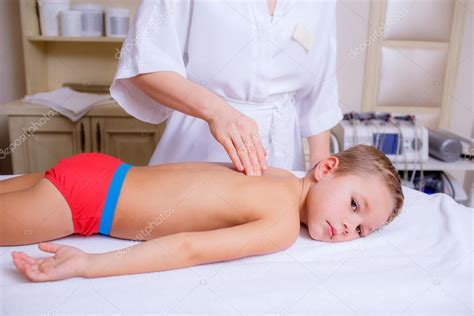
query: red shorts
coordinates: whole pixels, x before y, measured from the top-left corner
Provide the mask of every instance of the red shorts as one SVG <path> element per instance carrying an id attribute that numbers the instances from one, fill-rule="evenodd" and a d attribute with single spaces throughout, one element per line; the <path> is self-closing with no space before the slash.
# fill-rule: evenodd
<path id="1" fill-rule="evenodd" d="M 45 172 L 45 178 L 52 182 L 66 200 L 71 210 L 74 229 L 74 233 L 88 236 L 99 232 L 99 227 L 106 227 L 102 230 L 107 234 L 107 227 L 109 232 L 122 182 L 126 173 L 131 166 L 124 163 L 119 159 L 109 155 L 98 153 L 82 153 L 65 159 L 61 159 L 57 165 Z M 122 169 L 122 177 L 118 177 L 118 169 Z M 104 211 L 108 209 L 108 213 Z"/>

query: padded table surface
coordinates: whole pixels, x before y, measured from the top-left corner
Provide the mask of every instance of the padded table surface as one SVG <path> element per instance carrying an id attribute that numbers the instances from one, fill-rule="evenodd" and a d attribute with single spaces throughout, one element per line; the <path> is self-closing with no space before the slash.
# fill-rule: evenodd
<path id="1" fill-rule="evenodd" d="M 364 238 L 342 243 L 329 243 L 312 240 L 303 225 L 298 239 L 290 248 L 277 253 L 162 272 L 94 279 L 75 278 L 56 282 L 32 283 L 17 273 L 10 255 L 11 250 L 23 251 L 33 256 L 47 256 L 34 245 L 0 248 L 0 313 L 6 315 L 22 315 L 63 313 L 74 314 L 144 314 L 188 313 L 219 314 L 274 314 L 361 315 L 377 314 L 392 315 L 472 315 L 473 311 L 473 209 L 458 204 L 445 194 L 427 195 L 404 187 L 406 202 L 400 215 L 390 224 Z M 76 246 L 87 252 L 104 252 L 130 246 L 132 242 L 96 235 L 91 237 L 71 236 L 55 242 Z"/>

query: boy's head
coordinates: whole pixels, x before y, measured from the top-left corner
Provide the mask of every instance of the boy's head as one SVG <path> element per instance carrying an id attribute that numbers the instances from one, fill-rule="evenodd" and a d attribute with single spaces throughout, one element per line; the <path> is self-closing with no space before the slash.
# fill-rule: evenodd
<path id="1" fill-rule="evenodd" d="M 310 235 L 313 239 L 333 242 L 346 241 L 365 236 L 392 221 L 400 212 L 404 198 L 398 173 L 384 153 L 371 146 L 363 145 L 357 145 L 322 160 L 309 171 L 304 178 L 311 183 L 305 202 L 306 220 Z"/>

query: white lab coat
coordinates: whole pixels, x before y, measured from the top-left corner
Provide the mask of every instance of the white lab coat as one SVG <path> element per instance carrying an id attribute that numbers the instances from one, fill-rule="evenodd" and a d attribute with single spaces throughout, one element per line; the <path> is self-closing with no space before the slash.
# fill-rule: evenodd
<path id="1" fill-rule="evenodd" d="M 146 122 L 159 123 L 168 118 L 166 129 L 149 163 L 151 165 L 162 163 L 192 161 L 231 161 L 224 149 L 213 137 L 206 122 L 162 105 L 139 90 L 128 79 L 138 74 L 162 71 L 174 71 L 186 78 L 209 89 L 243 113 L 257 121 L 263 145 L 268 151 L 267 161 L 269 165 L 292 170 L 306 170 L 301 138 L 318 134 L 334 126 L 341 120 L 336 73 L 336 0 L 308 1 L 277 0 L 273 17 L 269 16 L 266 0 L 204 1 L 142 0 L 120 53 L 118 69 L 111 88 L 112 97 L 131 115 Z M 313 47 L 307 51 L 301 43 L 291 37 L 297 24 L 303 26 L 313 40 Z"/>

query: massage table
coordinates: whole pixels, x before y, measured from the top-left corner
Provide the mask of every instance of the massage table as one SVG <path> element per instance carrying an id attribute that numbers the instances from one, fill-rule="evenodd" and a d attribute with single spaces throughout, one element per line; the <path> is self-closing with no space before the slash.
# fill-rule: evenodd
<path id="1" fill-rule="evenodd" d="M 346 315 L 473 315 L 473 239 L 474 209 L 458 204 L 446 194 L 429 195 L 403 187 L 406 200 L 400 215 L 390 224 L 364 238 L 342 243 L 331 243 L 312 240 L 303 226 L 295 243 L 286 250 L 269 255 L 255 256 L 162 272 L 92 279 L 76 278 L 56 282 L 32 283 L 16 271 L 10 255 L 11 251 L 22 251 L 34 257 L 48 256 L 34 245 L 0 248 L 0 315 L 50 315 L 58 313 L 75 314 L 192 314 L 232 314 L 255 315 L 267 314 Z M 132 242 L 99 235 L 87 237 L 73 235 L 54 242 L 74 246 L 91 253 L 106 252 L 130 246 Z M 293 172 L 299 177 L 303 172 Z M 0 175 L 0 180 L 9 177 Z"/>

